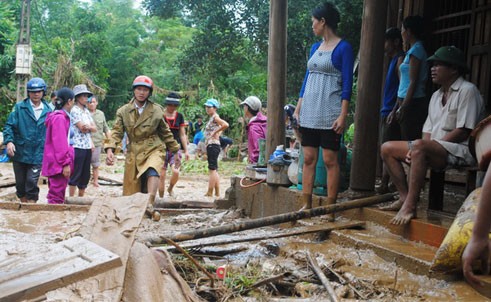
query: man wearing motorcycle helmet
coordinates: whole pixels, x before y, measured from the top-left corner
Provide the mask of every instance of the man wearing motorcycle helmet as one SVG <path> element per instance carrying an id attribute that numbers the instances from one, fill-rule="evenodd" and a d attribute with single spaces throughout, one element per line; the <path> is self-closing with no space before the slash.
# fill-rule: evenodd
<path id="1" fill-rule="evenodd" d="M 131 195 L 140 192 L 149 194 L 149 210 L 153 212 L 153 207 L 159 184 L 159 172 L 164 163 L 166 151 L 176 153 L 180 147 L 163 118 L 164 112 L 162 107 L 149 99 L 153 91 L 153 81 L 147 76 L 142 75 L 136 77 L 133 82 L 134 97 L 126 104 L 117 110 L 116 117 L 109 141 L 104 147 L 107 154 L 106 162 L 109 166 L 114 164 L 114 151 L 121 142 L 126 131 L 128 137 L 128 141 L 123 186 L 123 195 Z M 153 218 L 157 221 L 160 217 L 155 216 L 158 212 L 154 212 Z"/>
<path id="2" fill-rule="evenodd" d="M 38 182 L 41 170 L 44 148 L 46 131 L 45 120 L 48 113 L 52 111 L 49 105 L 43 98 L 46 94 L 47 86 L 44 80 L 40 78 L 33 78 L 28 81 L 27 86 L 28 98 L 16 104 L 11 112 L 5 125 L 3 133 L 4 137 L 4 143 L 7 149 L 7 154 L 12 158 L 16 184 L 16 196 L 23 202 L 29 202 L 36 203 L 39 197 L 39 191 Z"/>

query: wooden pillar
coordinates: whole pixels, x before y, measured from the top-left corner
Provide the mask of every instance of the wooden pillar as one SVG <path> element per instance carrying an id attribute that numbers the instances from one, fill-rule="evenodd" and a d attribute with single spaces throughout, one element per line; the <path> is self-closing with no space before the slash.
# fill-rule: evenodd
<path id="1" fill-rule="evenodd" d="M 283 145 L 285 142 L 284 106 L 286 97 L 286 73 L 287 35 L 287 0 L 270 0 L 269 44 L 268 53 L 268 69 L 267 106 L 268 126 L 266 144 L 266 160 L 273 153 L 277 145 Z"/>
<path id="2" fill-rule="evenodd" d="M 355 125 L 354 146 L 351 169 L 350 188 L 353 190 L 373 190 L 375 183 L 378 141 L 378 129 L 380 112 L 381 92 L 383 70 L 384 48 L 385 22 L 378 22 L 381 20 L 386 20 L 388 0 L 365 0 L 364 3 L 361 40 L 360 43 L 360 51 L 361 55 L 360 59 L 358 79 L 358 93 L 355 117 Z"/>

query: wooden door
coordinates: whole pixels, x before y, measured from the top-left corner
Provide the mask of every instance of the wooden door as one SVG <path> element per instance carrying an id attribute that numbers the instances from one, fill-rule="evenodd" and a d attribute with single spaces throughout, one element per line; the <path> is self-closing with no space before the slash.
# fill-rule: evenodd
<path id="1" fill-rule="evenodd" d="M 453 45 L 464 51 L 471 71 L 465 78 L 477 85 L 486 103 L 489 111 L 491 105 L 489 101 L 490 91 L 490 78 L 491 62 L 490 58 L 491 50 L 490 40 L 491 32 L 491 0 L 473 0 L 469 1 L 453 0 L 434 0 L 425 2 L 425 16 L 429 23 L 429 34 L 426 40 L 427 51 L 430 56 L 437 49 L 442 46 L 449 45 Z"/>

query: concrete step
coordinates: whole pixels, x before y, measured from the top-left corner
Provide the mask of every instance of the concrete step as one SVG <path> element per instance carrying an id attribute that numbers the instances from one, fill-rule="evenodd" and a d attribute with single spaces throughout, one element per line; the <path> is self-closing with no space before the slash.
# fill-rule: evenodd
<path id="1" fill-rule="evenodd" d="M 453 221 L 453 216 L 440 213 L 436 213 L 423 210 L 418 211 L 418 218 L 414 219 L 407 225 L 397 226 L 390 224 L 390 220 L 396 215 L 396 211 L 382 211 L 374 207 L 366 207 L 368 208 L 355 209 L 342 212 L 340 215 L 349 219 L 373 222 L 388 229 L 392 234 L 400 236 L 408 240 L 416 242 L 421 242 L 434 247 L 438 248 L 443 240 L 449 228 Z"/>
<path id="2" fill-rule="evenodd" d="M 394 263 L 415 274 L 422 275 L 428 275 L 429 269 L 437 249 L 428 245 L 408 240 L 401 236 L 392 234 L 388 229 L 372 222 L 367 222 L 366 229 L 356 229 L 336 230 L 331 232 L 330 237 L 335 243 L 346 246 L 353 247 L 360 249 L 368 249 L 372 250 L 380 257 L 386 261 Z"/>

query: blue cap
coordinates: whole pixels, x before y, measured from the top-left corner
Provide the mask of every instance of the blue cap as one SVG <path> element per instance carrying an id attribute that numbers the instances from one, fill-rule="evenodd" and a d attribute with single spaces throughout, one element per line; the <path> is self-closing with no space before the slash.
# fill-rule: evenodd
<path id="1" fill-rule="evenodd" d="M 205 102 L 204 106 L 211 107 L 219 108 L 219 104 L 218 100 L 211 98 L 209 99 Z"/>

